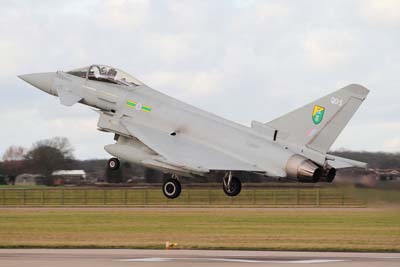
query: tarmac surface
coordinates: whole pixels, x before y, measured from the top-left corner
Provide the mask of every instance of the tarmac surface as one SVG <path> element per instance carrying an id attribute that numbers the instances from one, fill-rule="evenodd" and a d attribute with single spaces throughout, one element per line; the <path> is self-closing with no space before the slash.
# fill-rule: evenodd
<path id="1" fill-rule="evenodd" d="M 199 266 L 203 267 L 212 266 L 230 266 L 234 267 L 251 266 L 278 266 L 282 267 L 289 266 L 338 266 L 367 267 L 378 266 L 382 267 L 391 266 L 400 266 L 400 253 L 364 253 L 320 252 L 294 252 L 272 251 L 226 251 L 204 250 L 144 250 L 122 249 L 0 249 L 0 266 L 15 267 L 25 266 L 36 267 L 62 267 L 71 266 L 75 267 L 90 266 L 103 267 L 107 266 L 128 267 L 135 267 L 139 266 L 144 267 L 176 267 Z"/>

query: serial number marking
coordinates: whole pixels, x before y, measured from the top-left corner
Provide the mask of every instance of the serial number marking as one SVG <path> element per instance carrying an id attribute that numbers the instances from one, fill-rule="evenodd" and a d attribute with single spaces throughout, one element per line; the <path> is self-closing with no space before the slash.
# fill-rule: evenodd
<path id="1" fill-rule="evenodd" d="M 335 97 L 331 97 L 330 102 L 332 103 L 330 104 L 341 106 L 343 105 L 343 100 L 340 98 Z"/>

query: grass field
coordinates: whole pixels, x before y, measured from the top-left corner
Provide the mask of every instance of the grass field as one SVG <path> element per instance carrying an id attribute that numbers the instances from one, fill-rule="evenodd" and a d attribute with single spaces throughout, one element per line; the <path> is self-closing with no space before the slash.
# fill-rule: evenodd
<path id="1" fill-rule="evenodd" d="M 179 209 L 175 208 L 139 209 L 103 209 L 84 208 L 78 209 L 43 209 L 28 208 L 24 209 L 0 209 L 0 247 L 92 247 L 163 248 L 166 241 L 177 242 L 179 248 L 284 250 L 350 251 L 400 251 L 400 210 L 396 208 L 326 209 L 216 209 Z"/>

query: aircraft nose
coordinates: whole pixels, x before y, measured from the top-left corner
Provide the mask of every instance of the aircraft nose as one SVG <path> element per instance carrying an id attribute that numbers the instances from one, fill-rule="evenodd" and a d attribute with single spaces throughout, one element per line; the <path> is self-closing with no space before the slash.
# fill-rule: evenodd
<path id="1" fill-rule="evenodd" d="M 36 73 L 20 75 L 18 77 L 26 82 L 43 91 L 50 94 L 55 95 L 55 91 L 53 89 L 53 84 L 54 78 L 56 73 L 50 72 L 46 72 L 48 73 Z"/>

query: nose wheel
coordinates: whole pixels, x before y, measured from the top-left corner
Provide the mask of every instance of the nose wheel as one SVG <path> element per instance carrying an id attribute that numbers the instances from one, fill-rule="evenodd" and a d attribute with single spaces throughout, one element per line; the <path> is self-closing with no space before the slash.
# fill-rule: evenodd
<path id="1" fill-rule="evenodd" d="M 162 189 L 164 195 L 168 198 L 173 199 L 179 197 L 179 196 L 181 192 L 181 186 L 180 182 L 176 179 L 174 178 L 170 178 L 164 182 Z"/>
<path id="2" fill-rule="evenodd" d="M 231 196 L 237 196 L 241 191 L 241 187 L 242 187 L 240 179 L 236 177 L 232 176 L 231 172 L 228 172 L 223 178 L 223 190 L 226 195 Z"/>
<path id="3" fill-rule="evenodd" d="M 107 167 L 111 170 L 115 170 L 119 169 L 120 165 L 120 163 L 119 159 L 115 158 L 112 158 L 108 160 Z"/>

